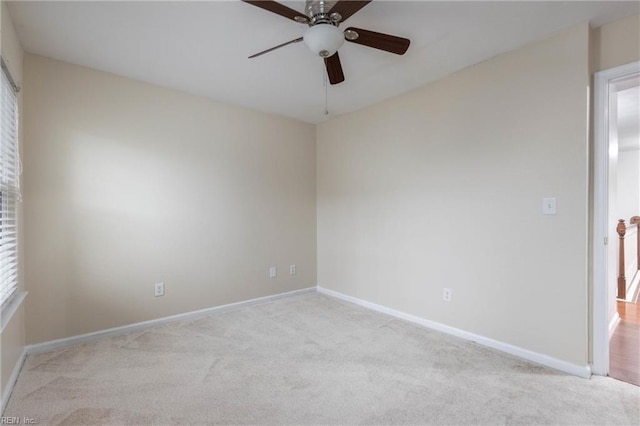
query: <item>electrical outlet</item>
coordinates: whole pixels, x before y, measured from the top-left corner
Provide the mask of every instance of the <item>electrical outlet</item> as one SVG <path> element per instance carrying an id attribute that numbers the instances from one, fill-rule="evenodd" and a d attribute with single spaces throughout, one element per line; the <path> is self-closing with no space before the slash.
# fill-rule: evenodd
<path id="1" fill-rule="evenodd" d="M 452 290 L 448 288 L 444 288 L 443 291 L 443 295 L 442 297 L 443 301 L 447 302 L 451 302 L 452 300 Z"/>
<path id="2" fill-rule="evenodd" d="M 557 211 L 557 198 L 555 197 L 550 197 L 546 198 L 543 198 L 543 214 L 546 215 L 556 215 Z"/>
<path id="3" fill-rule="evenodd" d="M 158 283 L 155 283 L 154 289 L 154 293 L 155 297 L 164 296 L 164 283 L 162 282 Z"/>
<path id="4" fill-rule="evenodd" d="M 290 272 L 289 270 L 290 275 L 295 275 L 296 273 L 296 265 L 290 265 Z"/>
<path id="5" fill-rule="evenodd" d="M 277 268 L 275 267 L 270 267 L 269 272 L 269 277 L 272 278 L 276 278 L 277 276 Z"/>

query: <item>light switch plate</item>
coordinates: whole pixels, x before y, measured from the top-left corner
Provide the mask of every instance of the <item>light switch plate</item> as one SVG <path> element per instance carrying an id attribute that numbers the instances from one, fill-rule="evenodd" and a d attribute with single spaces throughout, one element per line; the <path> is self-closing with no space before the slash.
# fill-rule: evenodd
<path id="1" fill-rule="evenodd" d="M 546 197 L 548 198 L 543 198 L 543 214 L 546 215 L 555 215 L 557 212 L 557 198 L 555 197 Z"/>

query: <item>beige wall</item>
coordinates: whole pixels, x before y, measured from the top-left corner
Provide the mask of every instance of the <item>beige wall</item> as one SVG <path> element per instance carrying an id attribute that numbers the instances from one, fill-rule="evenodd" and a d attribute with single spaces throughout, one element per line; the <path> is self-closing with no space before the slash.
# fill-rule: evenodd
<path id="1" fill-rule="evenodd" d="M 8 396 L 6 393 L 8 382 L 22 355 L 25 344 L 25 326 L 24 305 L 21 305 L 11 317 L 0 333 L 0 397 L 4 402 Z M 14 79 L 19 86 L 22 82 L 22 69 L 23 51 L 14 29 L 6 4 L 2 2 L 0 9 L 1 18 L 0 37 L 1 53 Z M 19 206 L 18 234 L 19 239 L 19 291 L 24 291 L 23 270 L 22 220 L 22 210 Z M 19 113 L 22 109 L 22 93 L 18 93 Z M 22 140 L 22 122 L 20 122 L 21 128 L 19 135 Z"/>
<path id="2" fill-rule="evenodd" d="M 25 125 L 24 186 L 26 266 L 26 284 L 30 294 L 27 306 L 27 341 L 35 343 L 312 286 L 316 284 L 315 134 L 313 125 L 226 105 L 104 73 L 28 54 L 25 58 Z M 157 298 L 153 296 L 154 283 L 164 281 L 167 295 Z M 278 278 L 269 279 L 269 266 L 278 266 Z M 288 265 L 297 264 L 297 275 L 289 276 Z"/>
<path id="3" fill-rule="evenodd" d="M 600 71 L 640 60 L 640 15 L 635 15 L 602 26 L 593 30 L 591 40 L 591 52 L 592 72 Z"/>
<path id="4" fill-rule="evenodd" d="M 481 63 L 408 94 L 317 126 L 318 284 L 323 287 L 580 365 L 587 365 L 587 151 L 588 28 L 586 24 L 549 39 Z M 558 197 L 558 215 L 542 216 L 542 198 Z M 453 302 L 442 302 L 443 287 L 453 288 Z"/>

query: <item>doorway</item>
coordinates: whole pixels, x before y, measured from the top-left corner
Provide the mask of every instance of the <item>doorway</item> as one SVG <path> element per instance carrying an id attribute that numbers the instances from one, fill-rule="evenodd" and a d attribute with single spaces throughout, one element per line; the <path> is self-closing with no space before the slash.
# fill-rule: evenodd
<path id="1" fill-rule="evenodd" d="M 619 201 L 618 174 L 620 144 L 623 143 L 623 150 L 629 150 L 627 134 L 623 142 L 619 137 L 618 131 L 619 105 L 619 95 L 623 93 L 623 98 L 628 98 L 629 90 L 640 85 L 640 61 L 600 72 L 595 74 L 594 125 L 594 181 L 592 249 L 593 304 L 592 327 L 593 335 L 592 344 L 593 361 L 592 370 L 594 374 L 605 375 L 610 374 L 610 355 L 609 340 L 620 320 L 616 298 L 617 293 L 618 239 L 616 224 L 619 218 L 621 206 L 626 205 L 628 200 L 623 203 Z M 622 115 L 629 113 L 625 111 Z"/>

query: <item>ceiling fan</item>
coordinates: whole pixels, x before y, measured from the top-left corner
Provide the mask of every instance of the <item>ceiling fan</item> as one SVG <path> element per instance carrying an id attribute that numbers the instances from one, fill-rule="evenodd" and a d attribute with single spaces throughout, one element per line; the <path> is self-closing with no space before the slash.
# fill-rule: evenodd
<path id="1" fill-rule="evenodd" d="M 285 46 L 303 41 L 311 51 L 323 58 L 330 83 L 337 84 L 345 80 L 339 56 L 337 51 L 343 44 L 345 40 L 354 43 L 397 54 L 402 56 L 407 50 L 410 43 L 408 39 L 358 28 L 350 27 L 343 31 L 339 29 L 339 25 L 372 1 L 342 0 L 335 1 L 323 0 L 306 0 L 304 14 L 275 1 L 267 0 L 242 0 L 242 1 L 308 26 L 303 36 L 281 44 L 255 54 L 248 58 L 254 58 Z"/>

